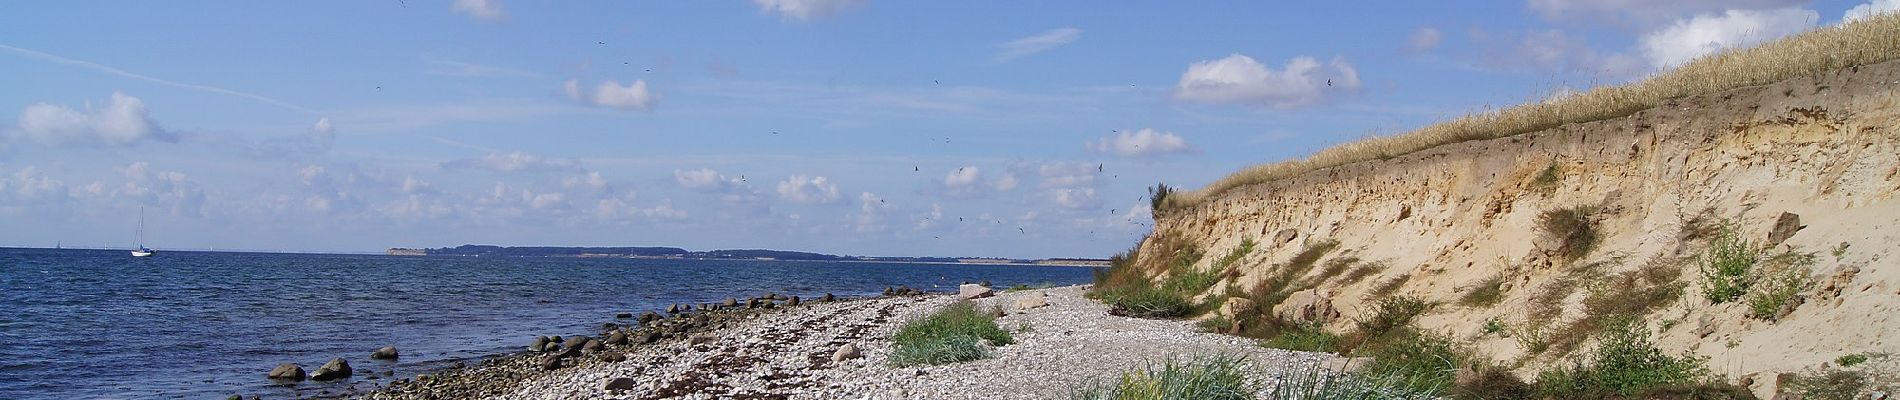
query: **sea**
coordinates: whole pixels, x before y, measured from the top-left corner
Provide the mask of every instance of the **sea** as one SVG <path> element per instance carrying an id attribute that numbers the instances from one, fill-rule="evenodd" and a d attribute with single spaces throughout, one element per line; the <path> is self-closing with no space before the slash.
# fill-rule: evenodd
<path id="1" fill-rule="evenodd" d="M 998 288 L 1016 285 L 1069 285 L 1089 282 L 1094 267 L 900 263 L 591 258 L 438 257 L 164 251 L 152 258 L 133 258 L 124 250 L 0 249 L 0 399 L 221 399 L 234 394 L 281 398 L 339 395 L 353 385 L 360 391 L 393 378 L 369 379 L 364 370 L 407 378 L 461 362 L 473 365 L 483 358 L 520 351 L 537 335 L 595 335 L 604 323 L 627 323 L 614 314 L 662 310 L 667 304 L 716 302 L 772 292 L 809 298 L 831 293 L 840 296 L 874 296 L 894 284 L 947 293 L 963 281 L 988 281 Z M 310 372 L 335 356 L 345 358 L 358 372 L 348 381 L 275 384 L 264 375 L 278 363 L 298 363 Z M 384 346 L 397 346 L 400 361 L 370 360 L 369 353 Z"/>

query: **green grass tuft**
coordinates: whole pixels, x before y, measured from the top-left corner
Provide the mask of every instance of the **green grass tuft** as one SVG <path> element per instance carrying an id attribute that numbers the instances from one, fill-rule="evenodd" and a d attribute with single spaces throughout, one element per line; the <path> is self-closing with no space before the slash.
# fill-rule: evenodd
<path id="1" fill-rule="evenodd" d="M 1702 278 L 1701 287 L 1704 297 L 1713 303 L 1718 304 L 1735 300 L 1747 292 L 1753 281 L 1751 271 L 1761 258 L 1761 251 L 1751 242 L 1742 236 L 1732 224 L 1725 222 L 1710 242 L 1710 249 L 1698 260 L 1699 268 Z"/>
<path id="2" fill-rule="evenodd" d="M 1851 367 L 1866 362 L 1869 358 L 1866 354 L 1859 353 L 1853 354 L 1844 355 L 1836 359 L 1836 363 L 1842 367 Z"/>
<path id="3" fill-rule="evenodd" d="M 1114 381 L 1089 384 L 1072 392 L 1069 398 L 1080 400 L 1150 400 L 1183 399 L 1234 400 L 1252 399 L 1259 385 L 1257 381 L 1247 375 L 1243 369 L 1244 359 L 1238 356 L 1226 355 L 1197 356 L 1186 361 L 1171 359 L 1159 365 L 1151 365 L 1146 368 L 1124 372 Z"/>
<path id="4" fill-rule="evenodd" d="M 1440 391 L 1454 386 L 1457 370 L 1472 358 L 1467 351 L 1460 348 L 1447 337 L 1433 333 L 1420 331 L 1409 327 L 1400 327 L 1384 335 L 1384 339 L 1371 344 L 1361 353 L 1372 356 L 1374 361 L 1364 369 L 1367 374 L 1408 377 L 1407 386 L 1413 390 L 1426 391 Z"/>
<path id="5" fill-rule="evenodd" d="M 1660 388 L 1708 385 L 1709 372 L 1704 359 L 1689 355 L 1674 357 L 1665 354 L 1650 341 L 1648 331 L 1643 325 L 1632 320 L 1618 321 L 1607 330 L 1598 348 L 1586 357 L 1575 358 L 1570 365 L 1559 365 L 1540 372 L 1538 382 L 1542 395 L 1556 398 L 1602 398 L 1614 396 L 1629 397 Z"/>
<path id="6" fill-rule="evenodd" d="M 1815 260 L 1815 255 L 1789 252 L 1770 259 L 1768 264 L 1774 267 L 1762 273 L 1746 297 L 1751 316 L 1760 319 L 1775 320 L 1783 316 L 1783 310 L 1799 304 L 1797 294 L 1805 289 L 1812 283 L 1808 275 Z"/>
<path id="7" fill-rule="evenodd" d="M 1489 307 L 1498 303 L 1503 297 L 1502 288 L 1504 281 L 1504 277 L 1500 275 L 1488 278 L 1476 284 L 1458 300 L 1458 304 L 1467 307 Z"/>
<path id="8" fill-rule="evenodd" d="M 1362 318 L 1354 321 L 1361 333 L 1369 337 L 1379 337 L 1408 325 L 1418 316 L 1422 314 L 1432 306 L 1420 298 L 1409 296 L 1393 296 L 1375 300 L 1372 305 L 1372 311 Z"/>
<path id="9" fill-rule="evenodd" d="M 1576 207 L 1548 210 L 1538 214 L 1537 222 L 1542 240 L 1554 242 L 1557 255 L 1565 259 L 1573 261 L 1583 258 L 1594 248 L 1598 239 L 1598 233 L 1591 216 L 1596 210 L 1594 206 L 1576 206 Z"/>
<path id="10" fill-rule="evenodd" d="M 1300 324 L 1293 324 L 1282 329 L 1279 334 L 1261 343 L 1265 347 L 1297 351 L 1320 352 L 1337 352 L 1342 341 L 1339 336 L 1326 331 L 1322 327 Z"/>
<path id="11" fill-rule="evenodd" d="M 993 314 L 980 312 L 970 302 L 956 302 L 935 313 L 907 323 L 891 338 L 893 345 L 892 364 L 899 366 L 919 365 L 923 364 L 934 365 L 988 358 L 989 353 L 980 342 L 987 341 L 990 345 L 1000 346 L 1014 343 L 1011 335 L 995 323 Z"/>
<path id="12" fill-rule="evenodd" d="M 1388 399 L 1392 400 L 1435 399 L 1440 388 L 1430 387 L 1430 383 L 1414 382 L 1412 377 L 1395 375 L 1376 375 L 1356 373 L 1334 373 L 1314 363 L 1295 370 L 1271 386 L 1265 391 L 1270 399 L 1332 400 L 1357 400 Z M 1426 389 L 1415 389 L 1422 386 Z"/>

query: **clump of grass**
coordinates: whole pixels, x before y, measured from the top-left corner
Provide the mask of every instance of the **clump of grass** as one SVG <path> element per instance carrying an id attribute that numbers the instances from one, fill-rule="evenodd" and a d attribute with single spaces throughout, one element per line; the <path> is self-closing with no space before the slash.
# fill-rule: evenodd
<path id="1" fill-rule="evenodd" d="M 1378 375 L 1359 373 L 1334 373 L 1316 364 L 1310 364 L 1292 371 L 1284 378 L 1269 386 L 1265 392 L 1270 399 L 1339 400 L 1389 399 L 1394 400 L 1435 399 L 1440 389 L 1427 382 L 1414 382 L 1417 378 L 1397 375 Z"/>
<path id="2" fill-rule="evenodd" d="M 1458 304 L 1467 307 L 1489 307 L 1496 304 L 1502 300 L 1502 286 L 1505 278 L 1501 275 L 1486 278 L 1475 285 L 1459 299 Z"/>
<path id="3" fill-rule="evenodd" d="M 1225 272 L 1233 269 L 1237 267 L 1234 263 L 1251 253 L 1256 248 L 1256 242 L 1251 238 L 1243 238 L 1241 245 L 1237 247 L 1215 262 L 1214 269 Z"/>
<path id="4" fill-rule="evenodd" d="M 1317 287 L 1329 280 L 1345 272 L 1350 268 L 1361 261 L 1358 257 L 1340 256 L 1326 261 L 1323 265 L 1320 272 L 1303 282 L 1301 286 L 1308 287 Z"/>
<path id="5" fill-rule="evenodd" d="M 1432 306 L 1420 298 L 1409 296 L 1392 296 L 1375 300 L 1372 305 L 1372 310 L 1361 318 L 1357 319 L 1355 323 L 1361 334 L 1373 338 L 1383 336 L 1408 325 L 1418 316 L 1422 314 Z"/>
<path id="6" fill-rule="evenodd" d="M 1177 193 L 1178 189 L 1169 186 L 1164 183 L 1157 183 L 1157 185 L 1148 188 L 1152 216 L 1161 216 L 1167 208 L 1165 206 L 1173 196 Z"/>
<path id="7" fill-rule="evenodd" d="M 1382 340 L 1374 343 L 1361 353 L 1370 355 L 1374 361 L 1364 369 L 1366 373 L 1375 375 L 1398 376 L 1408 377 L 1407 387 L 1420 391 L 1441 391 L 1454 385 L 1457 370 L 1472 359 L 1469 352 L 1456 346 L 1448 337 L 1437 334 L 1404 327 L 1390 333 Z"/>
<path id="8" fill-rule="evenodd" d="M 1597 349 L 1589 355 L 1573 359 L 1569 365 L 1560 365 L 1541 371 L 1538 378 L 1539 391 L 1544 396 L 1558 398 L 1650 397 L 1639 395 L 1652 390 L 1701 386 L 1720 386 L 1720 383 L 1710 380 L 1706 360 L 1692 355 L 1685 355 L 1678 357 L 1666 355 L 1650 341 L 1648 331 L 1643 325 L 1632 320 L 1622 320 L 1608 328 Z"/>
<path id="9" fill-rule="evenodd" d="M 1793 380 L 1788 384 L 1787 392 L 1800 394 L 1802 399 L 1827 400 L 1849 400 L 1856 399 L 1860 392 L 1868 386 L 1868 380 L 1865 373 L 1849 371 L 1829 370 L 1816 375 L 1808 374 L 1797 374 Z"/>
<path id="10" fill-rule="evenodd" d="M 1577 206 L 1575 207 L 1548 210 L 1538 214 L 1537 223 L 1542 240 L 1555 243 L 1558 256 L 1574 261 L 1583 258 L 1593 249 L 1598 239 L 1598 234 L 1591 216 L 1597 209 L 1593 206 Z"/>
<path id="11" fill-rule="evenodd" d="M 1792 310 L 1792 306 L 1799 304 L 1798 293 L 1804 290 L 1812 283 L 1808 275 L 1815 258 L 1812 254 L 1791 253 L 1775 256 L 1769 263 L 1775 267 L 1764 273 L 1746 298 L 1752 317 L 1767 320 L 1776 320 L 1784 315 L 1784 309 Z"/>
<path id="12" fill-rule="evenodd" d="M 1836 359 L 1837 364 L 1842 367 L 1851 367 L 1866 362 L 1870 357 L 1864 353 L 1857 353 L 1853 354 L 1844 355 Z"/>
<path id="13" fill-rule="evenodd" d="M 1718 304 L 1734 300 L 1745 294 L 1753 283 L 1751 271 L 1760 260 L 1761 252 L 1754 243 L 1743 237 L 1732 224 L 1724 223 L 1714 237 L 1710 240 L 1709 249 L 1698 260 L 1699 270 L 1702 277 L 1701 287 L 1704 297 L 1713 303 Z"/>
<path id="14" fill-rule="evenodd" d="M 1539 173 L 1531 182 L 1531 188 L 1540 192 L 1547 193 L 1554 191 L 1561 179 L 1561 171 L 1558 163 L 1553 161 L 1544 168 Z"/>
<path id="15" fill-rule="evenodd" d="M 1560 277 L 1545 284 L 1532 296 L 1525 312 L 1527 325 L 1533 329 L 1540 329 L 1546 326 L 1562 313 L 1563 300 L 1568 297 L 1577 286 L 1576 278 Z"/>
<path id="16" fill-rule="evenodd" d="M 1013 337 L 995 323 L 993 314 L 980 312 L 970 302 L 957 302 L 925 317 L 908 322 L 892 336 L 893 352 L 890 358 L 892 364 L 899 366 L 922 365 L 936 365 L 987 358 L 991 355 L 981 342 L 997 346 L 1013 344 Z"/>
<path id="17" fill-rule="evenodd" d="M 1338 351 L 1341 340 L 1339 336 L 1326 331 L 1321 327 L 1304 324 L 1294 324 L 1287 329 L 1281 330 L 1279 334 L 1263 342 L 1262 345 L 1266 347 L 1297 351 L 1320 352 L 1333 352 Z"/>
<path id="18" fill-rule="evenodd" d="M 1617 321 L 1634 320 L 1673 303 L 1682 296 L 1685 285 L 1680 282 L 1682 259 L 1657 258 L 1633 270 L 1613 275 L 1588 285 L 1588 294 L 1584 300 L 1584 314 L 1565 327 L 1547 332 L 1548 347 L 1568 352 L 1580 346 L 1594 333 L 1609 328 Z"/>
<path id="19" fill-rule="evenodd" d="M 1109 290 L 1101 295 L 1102 300 L 1110 305 L 1110 314 L 1142 318 L 1176 318 L 1188 315 L 1194 308 L 1194 304 L 1185 296 L 1177 292 L 1144 286 L 1131 286 L 1123 288 Z"/>
<path id="20" fill-rule="evenodd" d="M 1500 333 L 1505 331 L 1506 327 L 1502 321 L 1494 317 L 1486 320 L 1484 324 L 1481 327 L 1481 333 L 1487 335 Z"/>
<path id="21" fill-rule="evenodd" d="M 1276 181 L 1325 168 L 1404 155 L 1451 143 L 1508 137 L 1554 128 L 1566 123 L 1604 120 L 1626 116 L 1685 97 L 1767 84 L 1797 77 L 1817 75 L 1832 70 L 1900 59 L 1900 15 L 1885 14 L 1803 33 L 1753 47 L 1729 49 L 1705 56 L 1649 77 L 1625 84 L 1600 86 L 1579 94 L 1477 113 L 1420 128 L 1410 132 L 1337 145 L 1302 159 L 1251 166 L 1222 178 L 1197 191 L 1175 193 L 1153 206 L 1158 209 L 1191 207 L 1240 187 Z"/>
<path id="22" fill-rule="evenodd" d="M 1219 333 L 1224 333 L 1232 327 L 1233 320 L 1221 315 L 1216 316 L 1198 321 L 1196 324 L 1199 329 L 1204 332 Z"/>
<path id="23" fill-rule="evenodd" d="M 1072 392 L 1069 398 L 1080 400 L 1140 400 L 1189 399 L 1230 400 L 1252 399 L 1261 384 L 1247 375 L 1243 368 L 1244 358 L 1232 355 L 1218 354 L 1182 360 L 1170 359 L 1159 365 L 1150 365 L 1142 369 L 1126 371 L 1113 381 L 1088 384 Z"/>

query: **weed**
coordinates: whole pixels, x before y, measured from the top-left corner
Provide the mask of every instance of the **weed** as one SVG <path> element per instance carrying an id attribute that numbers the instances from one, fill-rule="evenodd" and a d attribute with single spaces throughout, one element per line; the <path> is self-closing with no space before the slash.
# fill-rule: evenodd
<path id="1" fill-rule="evenodd" d="M 1713 303 L 1718 304 L 1735 300 L 1746 292 L 1754 281 L 1750 271 L 1760 259 L 1760 250 L 1751 242 L 1740 234 L 1732 224 L 1724 223 L 1722 227 L 1710 242 L 1710 248 L 1697 260 L 1702 278 L 1701 287 L 1704 297 Z"/>
<path id="2" fill-rule="evenodd" d="M 1201 320 L 1195 324 L 1202 332 L 1219 333 L 1224 333 L 1231 328 L 1233 321 L 1225 316 L 1217 315 L 1216 316 Z"/>
<path id="3" fill-rule="evenodd" d="M 1540 354 L 1549 349 L 1550 345 L 1549 331 L 1533 327 L 1525 327 L 1520 329 L 1513 329 L 1511 335 L 1524 350 L 1529 354 Z"/>
<path id="4" fill-rule="evenodd" d="M 1166 209 L 1165 205 L 1170 197 L 1176 193 L 1177 189 L 1169 186 L 1164 183 L 1156 183 L 1158 185 L 1148 188 L 1149 198 L 1151 205 L 1151 215 L 1158 216 L 1163 215 Z"/>
<path id="5" fill-rule="evenodd" d="M 1501 275 L 1488 278 L 1476 284 L 1458 300 L 1458 305 L 1470 307 L 1487 307 L 1497 304 L 1502 298 L 1502 286 L 1505 278 Z"/>
<path id="6" fill-rule="evenodd" d="M 1844 355 L 1836 359 L 1836 363 L 1842 367 L 1851 367 L 1863 363 L 1868 360 L 1869 357 L 1865 354 L 1861 353 L 1852 354 Z"/>
<path id="7" fill-rule="evenodd" d="M 1789 252 L 1772 258 L 1767 263 L 1773 267 L 1764 272 L 1746 298 L 1752 317 L 1767 320 L 1776 320 L 1799 304 L 1798 293 L 1806 289 L 1811 283 L 1808 276 L 1815 257 L 1811 254 L 1806 254 Z"/>
<path id="8" fill-rule="evenodd" d="M 1665 354 L 1650 341 L 1647 328 L 1631 319 L 1615 323 L 1606 330 L 1598 348 L 1586 357 L 1575 358 L 1570 365 L 1560 365 L 1541 371 L 1538 378 L 1541 393 L 1545 396 L 1557 398 L 1602 398 L 1614 395 L 1628 397 L 1656 388 L 1690 386 L 1704 383 L 1709 374 L 1705 359 L 1688 355 L 1673 357 Z"/>
<path id="9" fill-rule="evenodd" d="M 893 352 L 890 359 L 894 365 L 901 366 L 925 364 L 934 365 L 987 358 L 990 353 L 978 342 L 983 341 L 999 346 L 1014 343 L 1011 335 L 995 324 L 993 314 L 980 313 L 970 302 L 957 302 L 925 317 L 908 322 L 892 336 Z"/>
<path id="10" fill-rule="evenodd" d="M 1481 328 L 1481 332 L 1486 335 L 1504 332 L 1506 328 L 1503 322 L 1494 317 L 1493 318 L 1487 319 Z"/>
<path id="11" fill-rule="evenodd" d="M 1576 278 L 1561 277 L 1543 285 L 1531 298 L 1526 310 L 1526 322 L 1532 329 L 1540 329 L 1544 327 L 1552 320 L 1562 314 L 1563 300 L 1571 294 L 1577 286 Z"/>
<path id="12" fill-rule="evenodd" d="M 1103 295 L 1103 301 L 1110 304 L 1110 313 L 1114 315 L 1148 318 L 1175 318 L 1187 315 L 1191 312 L 1194 306 L 1186 296 L 1176 292 L 1141 286 L 1135 286 L 1117 290 Z"/>
<path id="13" fill-rule="evenodd" d="M 1264 347 L 1298 351 L 1319 352 L 1334 352 L 1338 350 L 1340 343 L 1339 337 L 1317 326 L 1302 324 L 1296 324 L 1287 329 L 1283 329 L 1279 334 L 1263 342 Z"/>
<path id="14" fill-rule="evenodd" d="M 1591 334 L 1608 327 L 1612 321 L 1633 320 L 1669 305 L 1681 297 L 1684 286 L 1679 280 L 1681 273 L 1678 259 L 1658 258 L 1636 269 L 1613 275 L 1603 280 L 1588 285 L 1589 292 L 1584 301 L 1584 314 L 1564 328 L 1548 332 L 1548 345 L 1564 352 L 1574 350 L 1585 342 Z"/>
<path id="15" fill-rule="evenodd" d="M 1335 400 L 1387 399 L 1396 400 L 1427 399 L 1437 398 L 1438 387 L 1430 387 L 1429 383 L 1414 384 L 1411 377 L 1396 375 L 1377 375 L 1357 373 L 1334 373 L 1316 364 L 1310 364 L 1293 371 L 1267 389 L 1268 398 L 1277 399 Z M 1422 386 L 1426 389 L 1413 389 Z"/>
<path id="16" fill-rule="evenodd" d="M 1324 266 L 1318 274 L 1305 281 L 1301 286 L 1310 287 L 1316 287 L 1330 279 L 1344 272 L 1349 268 L 1358 263 L 1360 259 L 1356 257 L 1345 256 L 1332 259 L 1325 262 Z"/>
<path id="17" fill-rule="evenodd" d="M 1565 259 L 1574 261 L 1583 258 L 1593 249 L 1598 239 L 1598 233 L 1590 216 L 1597 210 L 1594 206 L 1576 206 L 1576 207 L 1548 210 L 1539 214 L 1537 221 L 1542 240 L 1554 242 L 1557 255 Z"/>
<path id="18" fill-rule="evenodd" d="M 1241 245 L 1237 247 L 1226 255 L 1217 261 L 1213 268 L 1224 272 L 1237 267 L 1233 264 L 1252 252 L 1256 246 L 1255 241 L 1251 238 L 1243 238 Z"/>
<path id="19" fill-rule="evenodd" d="M 1372 338 L 1379 337 L 1403 327 L 1430 308 L 1430 304 L 1419 298 L 1408 296 L 1391 296 L 1373 301 L 1372 310 L 1366 317 L 1355 321 L 1356 325 L 1362 334 Z"/>
<path id="20" fill-rule="evenodd" d="M 1846 242 L 1841 242 L 1834 247 L 1830 251 L 1835 260 L 1838 261 L 1843 258 L 1850 245 Z"/>
<path id="21" fill-rule="evenodd" d="M 1504 369 L 1483 365 L 1473 366 L 1475 374 L 1450 389 L 1449 397 L 1455 399 L 1470 399 L 1527 400 L 1535 397 L 1537 389 Z"/>
<path id="22" fill-rule="evenodd" d="M 1847 400 L 1854 399 L 1868 384 L 1866 374 L 1858 372 L 1833 370 L 1824 372 L 1816 376 L 1804 374 L 1797 375 L 1789 385 L 1788 392 L 1797 393 L 1804 399 L 1827 400 Z"/>
<path id="23" fill-rule="evenodd" d="M 1536 191 L 1547 194 L 1553 192 L 1561 179 L 1561 172 L 1559 168 L 1559 164 L 1555 162 L 1551 162 L 1531 181 L 1530 188 Z"/>
<path id="24" fill-rule="evenodd" d="M 1365 368 L 1367 373 L 1376 375 L 1403 376 L 1412 378 L 1408 385 L 1413 390 L 1440 390 L 1452 386 L 1456 372 L 1469 358 L 1466 352 L 1456 347 L 1448 338 L 1434 333 L 1417 331 L 1408 327 L 1404 327 L 1390 333 L 1386 340 L 1374 343 L 1365 351 L 1375 360 Z"/>
<path id="25" fill-rule="evenodd" d="M 1732 349 L 1740 346 L 1741 342 L 1736 339 L 1730 339 L 1724 343 L 1724 347 Z"/>
<path id="26" fill-rule="evenodd" d="M 1069 398 L 1080 400 L 1139 400 L 1186 399 L 1233 400 L 1251 399 L 1260 384 L 1245 373 L 1242 366 L 1245 360 L 1239 356 L 1225 355 L 1198 356 L 1185 361 L 1170 359 L 1159 365 L 1150 365 L 1142 369 L 1127 371 L 1111 382 L 1098 382 L 1090 384 L 1072 392 Z"/>

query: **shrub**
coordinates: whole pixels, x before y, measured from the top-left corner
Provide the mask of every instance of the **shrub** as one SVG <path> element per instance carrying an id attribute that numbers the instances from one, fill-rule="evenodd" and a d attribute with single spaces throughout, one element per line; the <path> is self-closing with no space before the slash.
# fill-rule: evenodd
<path id="1" fill-rule="evenodd" d="M 1704 297 L 1713 303 L 1718 304 L 1734 300 L 1746 293 L 1753 282 L 1751 271 L 1760 258 L 1760 250 L 1747 239 L 1742 237 L 1733 225 L 1725 223 L 1710 241 L 1710 247 L 1698 260 L 1699 271 L 1702 277 L 1701 287 Z"/>
<path id="2" fill-rule="evenodd" d="M 1414 390 L 1427 391 L 1439 391 L 1452 386 L 1457 370 L 1470 359 L 1466 352 L 1453 344 L 1450 339 L 1438 334 L 1419 331 L 1405 326 L 1387 334 L 1385 340 L 1370 343 L 1365 353 L 1375 360 L 1364 369 L 1368 374 L 1409 377 L 1407 386 Z"/>
<path id="3" fill-rule="evenodd" d="M 1750 309 L 1750 315 L 1756 318 L 1768 320 L 1775 320 L 1782 316 L 1784 307 L 1798 304 L 1797 294 L 1807 288 L 1811 282 L 1808 275 L 1815 258 L 1812 254 L 1791 253 L 1782 254 L 1770 260 L 1769 264 L 1777 267 L 1763 274 L 1747 296 L 1746 300 Z"/>
<path id="4" fill-rule="evenodd" d="M 1087 385 L 1071 393 L 1071 398 L 1081 400 L 1141 400 L 1188 399 L 1231 400 L 1252 399 L 1259 385 L 1243 371 L 1244 359 L 1238 356 L 1224 355 L 1213 355 L 1196 357 L 1185 361 L 1170 359 L 1158 366 L 1151 365 L 1142 369 L 1124 372 L 1112 382 L 1098 382 Z"/>
<path id="5" fill-rule="evenodd" d="M 1376 375 L 1357 373 L 1333 373 L 1315 363 L 1291 371 L 1282 379 L 1269 386 L 1265 392 L 1272 399 L 1335 400 L 1389 399 L 1394 400 L 1435 399 L 1439 388 L 1413 389 L 1418 386 L 1429 386 L 1429 383 L 1413 384 L 1411 377 L 1394 375 Z"/>
<path id="6" fill-rule="evenodd" d="M 1591 355 L 1574 359 L 1570 366 L 1560 365 L 1539 372 L 1538 385 L 1542 395 L 1557 398 L 1601 398 L 1615 396 L 1629 397 L 1654 389 L 1708 384 L 1705 380 L 1709 375 L 1704 359 L 1688 355 L 1673 357 L 1666 355 L 1651 342 L 1646 328 L 1632 319 L 1616 322 L 1607 330 L 1598 347 Z"/>
<path id="7" fill-rule="evenodd" d="M 1242 244 L 1217 261 L 1213 269 L 1219 270 L 1224 272 L 1231 269 L 1234 263 L 1252 252 L 1257 245 L 1252 238 L 1243 238 Z"/>
<path id="8" fill-rule="evenodd" d="M 1430 304 L 1417 297 L 1405 296 L 1394 296 L 1374 300 L 1371 313 L 1354 321 L 1360 332 L 1368 337 L 1379 337 L 1407 325 L 1414 319 L 1429 309 Z"/>
<path id="9" fill-rule="evenodd" d="M 1295 324 L 1282 330 L 1275 336 L 1262 343 L 1265 347 L 1297 351 L 1320 352 L 1334 352 L 1339 349 L 1340 337 L 1324 330 L 1322 327 L 1303 324 Z"/>
<path id="10" fill-rule="evenodd" d="M 1685 285 L 1679 282 L 1681 271 L 1678 259 L 1658 258 L 1635 269 L 1614 275 L 1588 285 L 1589 292 L 1584 301 L 1584 314 L 1565 327 L 1547 332 L 1548 346 L 1567 353 L 1581 346 L 1591 334 L 1610 327 L 1613 322 L 1636 319 L 1667 306 L 1681 297 Z"/>
<path id="11" fill-rule="evenodd" d="M 1158 183 L 1155 186 L 1148 188 L 1149 197 L 1151 208 L 1151 215 L 1157 216 L 1161 216 L 1166 209 L 1165 205 L 1168 201 L 1168 199 L 1178 190 L 1163 183 Z"/>
<path id="12" fill-rule="evenodd" d="M 1194 306 L 1188 298 L 1180 293 L 1143 286 L 1133 286 L 1105 294 L 1103 300 L 1110 304 L 1110 314 L 1143 318 L 1175 318 L 1187 315 L 1192 311 Z"/>
<path id="13" fill-rule="evenodd" d="M 1548 210 L 1539 214 L 1537 221 L 1542 240 L 1554 242 L 1557 254 L 1567 260 L 1575 260 L 1583 258 L 1593 249 L 1598 239 L 1596 229 L 1590 215 L 1596 211 L 1594 206 L 1576 206 L 1576 207 Z"/>
<path id="14" fill-rule="evenodd" d="M 1502 298 L 1502 286 L 1504 279 L 1502 275 L 1491 277 L 1479 282 L 1460 298 L 1458 304 L 1469 307 L 1487 307 L 1497 304 Z"/>
<path id="15" fill-rule="evenodd" d="M 891 361 L 894 365 L 903 366 L 925 364 L 934 365 L 987 358 L 990 354 L 979 342 L 984 341 L 997 346 L 1012 344 L 1013 339 L 1009 333 L 995 324 L 993 315 L 977 311 L 974 305 L 968 302 L 957 302 L 925 317 L 908 322 L 892 336 L 893 350 Z"/>

